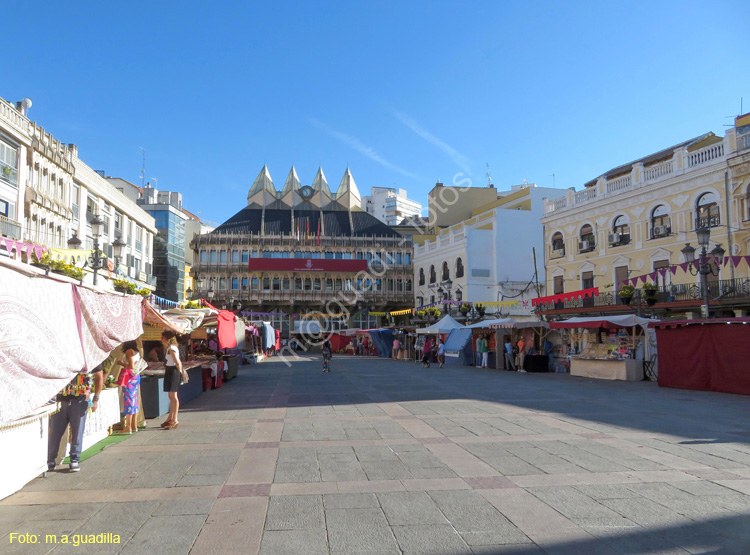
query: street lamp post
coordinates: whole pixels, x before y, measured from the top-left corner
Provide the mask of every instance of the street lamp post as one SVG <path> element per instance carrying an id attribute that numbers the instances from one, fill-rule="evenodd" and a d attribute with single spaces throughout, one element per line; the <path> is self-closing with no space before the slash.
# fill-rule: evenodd
<path id="1" fill-rule="evenodd" d="M 121 261 L 123 249 L 127 244 L 123 241 L 121 237 L 117 237 L 112 244 L 113 249 L 113 253 L 115 260 L 115 272 L 119 271 L 119 266 Z"/>
<path id="2" fill-rule="evenodd" d="M 93 271 L 93 285 L 97 286 L 98 271 L 103 268 L 106 257 L 101 256 L 99 248 L 99 239 L 102 233 L 105 221 L 97 214 L 95 214 L 90 221 L 92 229 L 93 241 L 93 252 L 88 260 L 89 264 Z"/>
<path id="3" fill-rule="evenodd" d="M 703 301 L 702 310 L 702 316 L 707 319 L 710 314 L 709 304 L 708 275 L 718 275 L 718 268 L 715 273 L 712 266 L 708 261 L 708 254 L 707 250 L 710 239 L 710 227 L 700 227 L 696 231 L 699 246 L 701 247 L 700 259 L 697 268 L 695 264 L 695 248 L 688 243 L 681 250 L 685 258 L 685 261 L 689 263 L 689 268 L 692 275 L 701 274 L 701 284 Z M 715 260 L 723 258 L 725 251 L 718 243 L 710 253 Z"/>

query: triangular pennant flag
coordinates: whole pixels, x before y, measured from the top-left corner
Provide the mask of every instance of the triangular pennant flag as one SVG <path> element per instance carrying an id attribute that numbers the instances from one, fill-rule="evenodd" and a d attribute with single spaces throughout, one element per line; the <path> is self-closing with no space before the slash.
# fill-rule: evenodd
<path id="1" fill-rule="evenodd" d="M 43 248 L 40 246 L 35 246 L 34 248 L 34 252 L 37 258 L 37 259 L 41 259 L 43 254 Z"/>
<path id="2" fill-rule="evenodd" d="M 658 269 L 658 274 L 663 278 L 665 278 L 668 270 L 668 268 Z"/>

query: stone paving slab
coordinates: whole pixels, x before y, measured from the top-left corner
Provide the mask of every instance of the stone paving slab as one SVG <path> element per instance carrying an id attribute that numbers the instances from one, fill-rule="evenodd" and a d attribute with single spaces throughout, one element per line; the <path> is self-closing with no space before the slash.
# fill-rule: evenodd
<path id="1" fill-rule="evenodd" d="M 319 357 L 306 356 L 288 367 L 274 359 L 241 369 L 237 379 L 182 406 L 178 430 L 162 430 L 157 419 L 145 430 L 83 462 L 81 473 L 53 472 L 0 502 L 0 553 L 81 553 L 68 545 L 10 543 L 10 533 L 79 534 L 109 532 L 120 536 L 120 544 L 101 545 L 97 553 L 427 553 L 614 554 L 637 553 L 746 553 L 750 551 L 750 399 L 740 396 L 662 389 L 649 382 L 632 383 L 574 379 L 566 375 L 533 375 L 455 367 L 438 372 L 405 362 L 380 359 L 335 357 L 332 374 L 321 374 Z"/>

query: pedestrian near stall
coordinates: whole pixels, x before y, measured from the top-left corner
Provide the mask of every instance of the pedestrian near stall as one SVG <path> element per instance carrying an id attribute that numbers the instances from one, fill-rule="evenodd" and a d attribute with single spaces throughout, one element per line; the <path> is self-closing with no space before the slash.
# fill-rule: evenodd
<path id="1" fill-rule="evenodd" d="M 400 342 L 399 340 L 396 336 L 393 341 L 392 352 L 392 358 L 396 360 L 398 359 L 399 352 L 400 348 Z"/>
<path id="2" fill-rule="evenodd" d="M 526 355 L 525 342 L 522 336 L 517 342 L 518 356 L 518 366 L 519 370 L 524 369 L 525 357 Z"/>
<path id="3" fill-rule="evenodd" d="M 510 370 L 515 371 L 516 369 L 514 365 L 513 356 L 513 349 L 511 341 L 508 336 L 504 345 L 504 354 L 506 365 L 506 370 Z"/>
<path id="4" fill-rule="evenodd" d="M 326 340 L 323 344 L 322 348 L 323 360 L 323 373 L 330 372 L 331 361 L 332 355 L 332 347 L 330 341 Z"/>
<path id="5" fill-rule="evenodd" d="M 438 340 L 437 357 L 439 364 L 439 368 L 442 368 L 444 364 L 445 360 L 445 346 L 442 340 Z"/>
<path id="6" fill-rule="evenodd" d="M 124 362 L 121 373 L 125 372 L 125 378 L 121 380 L 123 397 L 124 415 L 124 424 L 120 434 L 131 434 L 138 431 L 137 422 L 137 415 L 139 410 L 138 395 L 138 391 L 140 383 L 140 374 L 135 371 L 136 364 L 141 360 L 136 341 L 127 341 L 123 346 Z"/>
<path id="7" fill-rule="evenodd" d="M 57 400 L 60 404 L 60 410 L 49 417 L 49 430 L 47 467 L 49 471 L 54 470 L 62 437 L 69 423 L 71 430 L 70 457 L 69 472 L 80 472 L 80 459 L 87 414 L 90 406 L 92 412 L 97 411 L 99 398 L 103 384 L 103 369 L 101 364 L 94 368 L 90 374 L 83 370 L 57 395 Z M 93 381 L 94 387 L 94 396 L 90 397 L 91 385 Z"/>
<path id="8" fill-rule="evenodd" d="M 423 351 L 422 364 L 424 368 L 428 368 L 430 366 L 430 362 L 432 350 L 432 343 L 430 337 L 425 339 L 423 347 Z"/>
<path id="9" fill-rule="evenodd" d="M 481 368 L 488 368 L 488 364 L 489 346 L 487 336 L 483 336 L 481 344 L 482 362 Z"/>
<path id="10" fill-rule="evenodd" d="M 475 342 L 475 366 L 480 368 L 481 364 L 481 348 L 482 338 L 481 334 L 479 334 Z"/>
<path id="11" fill-rule="evenodd" d="M 183 365 L 180 359 L 177 340 L 174 332 L 168 331 L 164 331 L 160 337 L 165 349 L 165 373 L 163 391 L 168 393 L 170 404 L 168 418 L 161 425 L 162 428 L 170 430 L 178 427 L 179 422 L 178 418 L 179 406 L 178 390 L 182 380 Z"/>

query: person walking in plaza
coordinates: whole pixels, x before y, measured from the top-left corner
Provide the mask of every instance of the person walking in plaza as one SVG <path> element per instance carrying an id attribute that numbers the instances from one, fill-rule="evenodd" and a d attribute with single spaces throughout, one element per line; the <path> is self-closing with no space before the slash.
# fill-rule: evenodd
<path id="1" fill-rule="evenodd" d="M 134 370 L 136 365 L 141 358 L 136 341 L 128 341 L 123 346 L 123 352 L 125 360 L 122 370 L 126 375 L 125 379 L 121 382 L 122 386 L 124 410 L 124 423 L 120 434 L 131 434 L 138 431 L 137 422 L 137 417 L 139 409 L 138 396 L 138 391 L 140 383 L 140 375 Z"/>
<path id="2" fill-rule="evenodd" d="M 54 470 L 62 438 L 69 423 L 71 428 L 70 459 L 69 468 L 70 472 L 80 472 L 80 459 L 87 415 L 89 406 L 94 413 L 98 407 L 99 398 L 103 385 L 103 368 L 101 364 L 94 368 L 90 374 L 84 371 L 76 375 L 71 381 L 57 396 L 57 400 L 60 404 L 60 410 L 49 417 L 49 429 L 47 467 L 48 471 Z M 94 387 L 94 396 L 90 397 L 91 384 L 93 380 Z"/>
<path id="3" fill-rule="evenodd" d="M 322 348 L 323 360 L 323 373 L 330 373 L 330 369 L 332 354 L 332 347 L 330 341 L 326 340 L 323 344 Z"/>
<path id="4" fill-rule="evenodd" d="M 419 362 L 423 355 L 423 350 L 425 338 L 420 334 L 415 341 L 415 362 Z"/>
<path id="5" fill-rule="evenodd" d="M 488 340 L 487 335 L 483 335 L 481 345 L 482 363 L 481 368 L 488 368 L 489 343 Z"/>
<path id="6" fill-rule="evenodd" d="M 524 369 L 525 355 L 526 357 L 525 342 L 522 336 L 517 342 L 518 356 L 518 362 L 517 366 L 519 370 Z"/>
<path id="7" fill-rule="evenodd" d="M 445 346 L 442 340 L 438 340 L 437 354 L 437 358 L 439 363 L 439 368 L 442 368 L 444 364 L 445 360 Z"/>
<path id="8" fill-rule="evenodd" d="M 394 337 L 392 348 L 392 358 L 396 360 L 398 359 L 400 347 L 400 342 L 398 338 Z"/>
<path id="9" fill-rule="evenodd" d="M 475 342 L 475 367 L 481 367 L 481 349 L 482 337 L 479 333 Z"/>
<path id="10" fill-rule="evenodd" d="M 161 425 L 162 428 L 168 429 L 177 429 L 179 422 L 178 417 L 179 405 L 178 390 L 182 380 L 182 372 L 183 368 L 179 353 L 177 340 L 174 332 L 168 331 L 164 331 L 161 336 L 161 340 L 165 350 L 165 374 L 163 387 L 163 391 L 168 393 L 170 404 L 168 418 Z"/>
<path id="11" fill-rule="evenodd" d="M 506 341 L 504 344 L 504 354 L 506 365 L 506 370 L 510 370 L 515 371 L 516 369 L 514 365 L 513 356 L 513 349 L 510 337 L 506 337 Z"/>
<path id="12" fill-rule="evenodd" d="M 368 357 L 369 353 L 368 347 L 369 349 L 368 339 L 365 337 L 363 340 L 363 354 Z"/>
<path id="13" fill-rule="evenodd" d="M 423 351 L 422 364 L 424 368 L 428 368 L 430 366 L 430 362 L 432 350 L 432 345 L 431 338 L 427 337 L 424 342 L 423 347 Z"/>
<path id="14" fill-rule="evenodd" d="M 356 335 L 355 335 L 352 340 L 351 345 L 352 343 L 352 354 L 356 356 L 358 353 L 358 339 Z"/>

